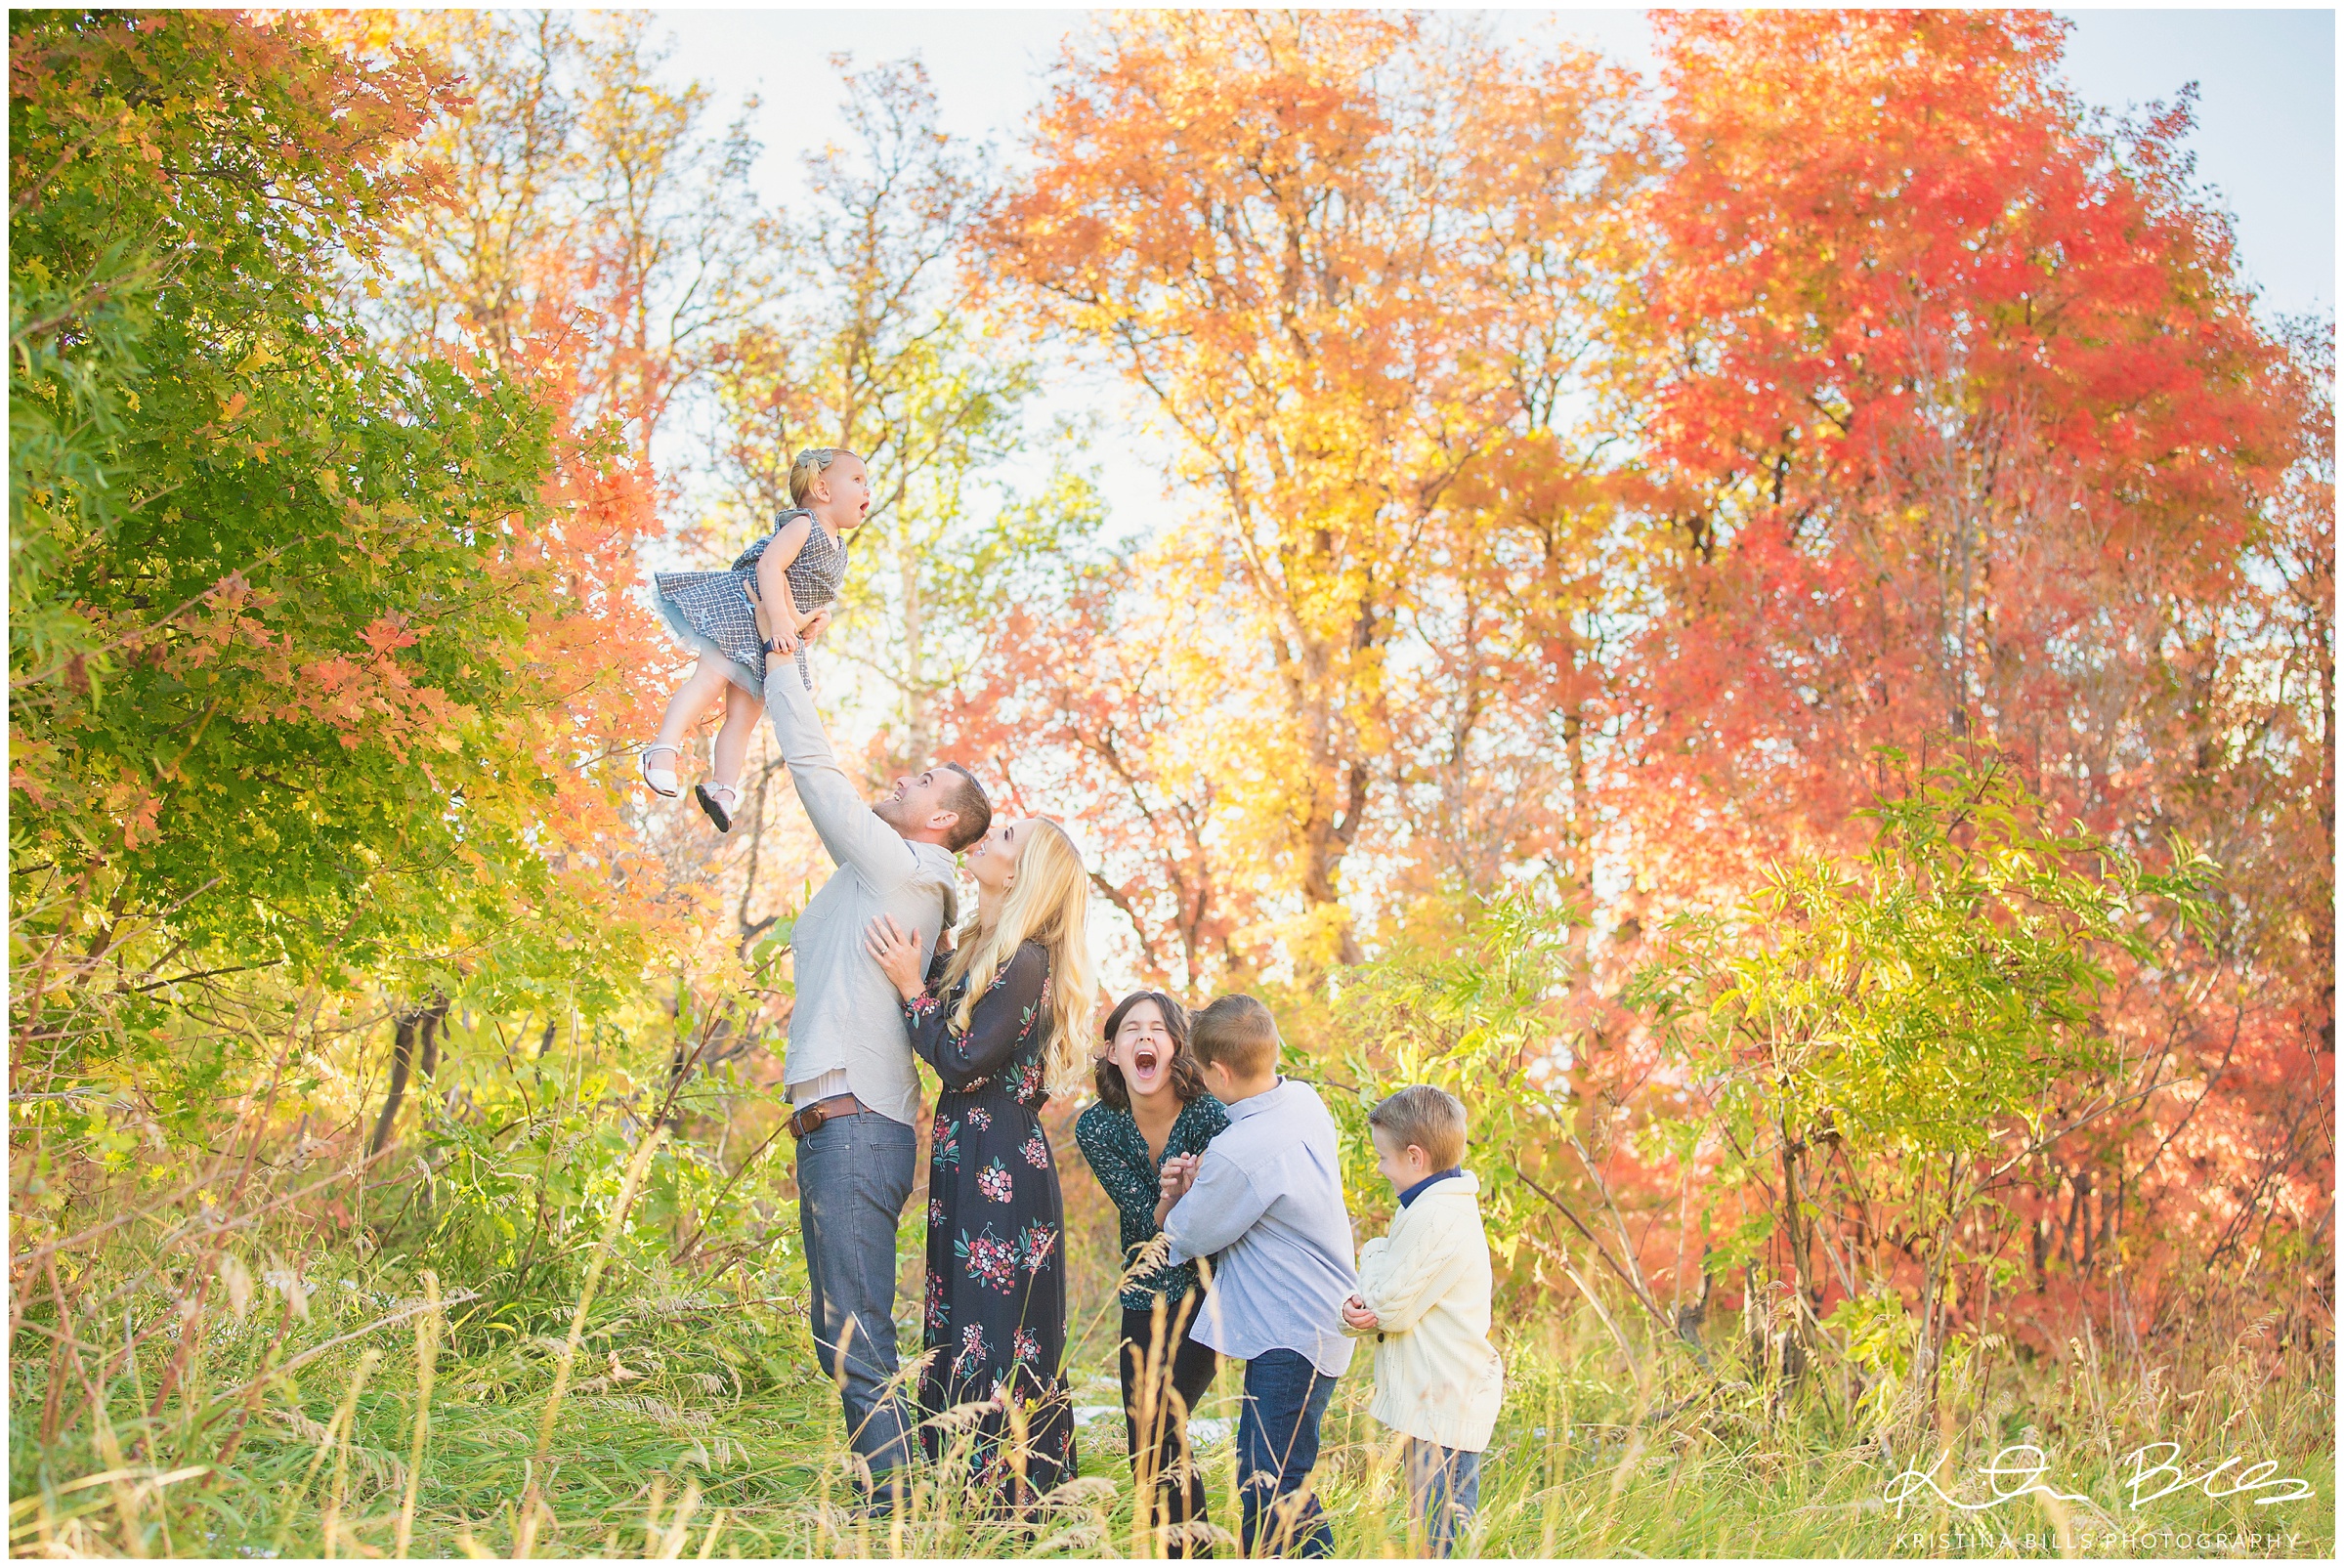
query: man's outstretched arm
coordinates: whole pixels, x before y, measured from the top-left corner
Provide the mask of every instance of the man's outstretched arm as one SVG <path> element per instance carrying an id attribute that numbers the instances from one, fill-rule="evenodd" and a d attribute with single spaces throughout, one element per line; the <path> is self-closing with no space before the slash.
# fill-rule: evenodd
<path id="1" fill-rule="evenodd" d="M 892 888 L 910 877 L 917 866 L 911 847 L 901 835 L 874 815 L 839 767 L 810 696 L 789 661 L 768 658 L 771 671 L 765 687 L 766 707 L 801 803 L 834 863 L 855 868 L 876 889 Z"/>

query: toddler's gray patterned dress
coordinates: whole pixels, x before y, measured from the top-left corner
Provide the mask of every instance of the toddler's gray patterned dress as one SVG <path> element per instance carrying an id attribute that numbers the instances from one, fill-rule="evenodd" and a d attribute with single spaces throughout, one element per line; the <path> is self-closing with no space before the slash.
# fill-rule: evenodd
<path id="1" fill-rule="evenodd" d="M 655 574 L 656 605 L 671 631 L 689 646 L 717 654 L 728 661 L 727 677 L 762 701 L 765 662 L 750 594 L 758 562 L 774 535 L 800 516 L 811 515 L 800 508 L 780 512 L 771 532 L 753 542 L 726 571 Z M 833 601 L 842 586 L 848 563 L 847 545 L 815 523 L 797 556 L 785 571 L 796 611 L 804 615 Z M 803 645 L 795 654 L 796 667 L 808 691 L 814 689 Z"/>

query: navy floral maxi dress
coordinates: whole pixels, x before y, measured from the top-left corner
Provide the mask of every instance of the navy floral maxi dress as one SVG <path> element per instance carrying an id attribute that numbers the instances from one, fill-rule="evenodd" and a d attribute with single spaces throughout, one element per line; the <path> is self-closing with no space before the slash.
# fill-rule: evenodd
<path id="1" fill-rule="evenodd" d="M 936 1069 L 943 1085 L 932 1129 L 923 1327 L 926 1361 L 919 1387 L 922 1441 L 931 1461 L 948 1454 L 961 1426 L 933 1420 L 958 1406 L 988 1406 L 977 1419 L 971 1477 L 1018 1508 L 1076 1474 L 1072 1407 L 1064 1377 L 1065 1270 L 1062 1198 L 1054 1160 L 1037 1115 L 1046 1099 L 1044 1059 L 1051 1036 L 1048 955 L 1043 945 L 1027 941 L 978 997 L 964 1033 L 954 1022 L 967 980 L 939 996 L 933 970 L 928 990 L 904 1007 L 915 1052 Z"/>

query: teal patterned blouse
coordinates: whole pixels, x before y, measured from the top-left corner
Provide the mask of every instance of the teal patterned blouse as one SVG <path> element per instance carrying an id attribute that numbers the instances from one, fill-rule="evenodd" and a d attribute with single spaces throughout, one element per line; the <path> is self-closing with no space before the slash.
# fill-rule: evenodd
<path id="1" fill-rule="evenodd" d="M 1161 1162 L 1153 1159 L 1131 1114 L 1101 1102 L 1085 1109 L 1075 1126 L 1077 1141 L 1092 1172 L 1119 1210 L 1120 1238 L 1125 1260 L 1159 1233 L 1154 1213 L 1161 1195 Z M 1230 1124 L 1222 1104 L 1211 1094 L 1201 1094 L 1184 1106 L 1166 1138 L 1164 1158 L 1202 1153 L 1213 1138 Z M 1176 1300 L 1197 1287 L 1197 1265 L 1190 1261 L 1145 1273 L 1120 1293 L 1121 1305 L 1131 1310 L 1147 1310 L 1159 1293 Z"/>

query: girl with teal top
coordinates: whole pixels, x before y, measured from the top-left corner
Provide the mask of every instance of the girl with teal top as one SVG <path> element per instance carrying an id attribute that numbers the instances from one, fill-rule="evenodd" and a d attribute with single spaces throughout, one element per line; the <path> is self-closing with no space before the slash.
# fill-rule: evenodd
<path id="1" fill-rule="evenodd" d="M 1079 1117 L 1075 1135 L 1090 1168 L 1117 1208 L 1126 1263 L 1160 1231 L 1155 1216 L 1165 1172 L 1189 1167 L 1229 1122 L 1219 1101 L 1205 1090 L 1196 1060 L 1188 1049 L 1188 1017 L 1176 1001 L 1157 991 L 1128 996 L 1108 1017 L 1093 1075 L 1098 1100 Z M 1194 1261 L 1138 1273 L 1120 1292 L 1122 1319 L 1119 1360 L 1130 1457 L 1140 1498 L 1154 1498 L 1150 1526 L 1168 1556 L 1211 1555 L 1200 1528 L 1192 1541 L 1185 1526 L 1207 1522 L 1205 1488 L 1188 1453 L 1187 1417 L 1208 1391 L 1217 1368 L 1217 1354 L 1189 1335 L 1202 1296 Z"/>

